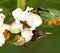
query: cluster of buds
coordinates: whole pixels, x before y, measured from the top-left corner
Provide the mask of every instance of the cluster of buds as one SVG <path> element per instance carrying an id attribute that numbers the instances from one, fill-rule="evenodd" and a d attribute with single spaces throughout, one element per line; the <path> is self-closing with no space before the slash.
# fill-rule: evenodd
<path id="1" fill-rule="evenodd" d="M 15 20 L 15 21 L 10 24 L 6 24 L 4 23 L 5 15 L 2 13 L 0 13 L 0 47 L 1 46 L 7 42 L 7 41 L 11 36 L 10 32 L 11 33 L 16 34 L 18 35 L 15 35 L 11 43 L 11 44 L 16 45 L 20 45 L 18 46 L 22 45 L 26 45 L 26 43 L 30 41 L 34 41 L 36 38 L 34 37 L 39 37 L 36 35 L 40 34 L 42 34 L 38 32 L 38 34 L 36 34 L 35 28 L 41 25 L 42 24 L 42 20 L 40 16 L 31 12 L 32 9 L 33 11 L 33 8 L 26 7 L 28 8 L 24 11 L 23 12 L 21 8 L 19 8 L 15 9 L 12 13 L 12 15 Z M 0 12 L 4 9 L 2 9 L 0 8 Z M 35 31 L 35 32 L 34 33 L 34 31 Z M 40 32 L 41 32 L 41 31 L 40 30 Z M 34 40 L 34 38 L 35 38 L 35 39 Z"/>
<path id="2" fill-rule="evenodd" d="M 60 24 L 60 20 L 56 20 L 52 19 L 51 21 L 50 19 L 49 25 L 53 27 L 56 25 Z"/>

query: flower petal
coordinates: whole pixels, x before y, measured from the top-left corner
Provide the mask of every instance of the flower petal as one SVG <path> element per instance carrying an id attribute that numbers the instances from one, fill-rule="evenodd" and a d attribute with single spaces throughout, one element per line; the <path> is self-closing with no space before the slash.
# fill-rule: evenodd
<path id="1" fill-rule="evenodd" d="M 24 29 L 23 31 L 22 29 L 21 36 L 24 37 L 26 39 L 26 43 L 27 42 L 31 40 L 33 35 L 32 31 L 28 29 Z"/>
<path id="2" fill-rule="evenodd" d="M 33 10 L 33 8 L 29 8 L 29 5 L 26 10 L 27 12 Z"/>
<path id="3" fill-rule="evenodd" d="M 2 26 L 4 21 L 5 15 L 2 13 L 0 13 L 0 28 Z"/>
<path id="4" fill-rule="evenodd" d="M 11 24 L 10 31 L 12 33 L 19 33 L 22 29 L 23 28 L 21 23 L 20 25 L 15 22 Z"/>
<path id="5" fill-rule="evenodd" d="M 32 19 L 32 23 L 30 23 L 30 26 L 35 27 L 37 27 L 42 24 L 42 20 L 40 16 L 36 14 L 32 13 L 30 13 L 30 15 Z M 29 24 L 29 23 L 28 22 L 28 24 Z"/>
<path id="6" fill-rule="evenodd" d="M 1 46 L 5 43 L 5 39 L 3 34 L 1 32 L 0 35 L 0 46 Z"/>

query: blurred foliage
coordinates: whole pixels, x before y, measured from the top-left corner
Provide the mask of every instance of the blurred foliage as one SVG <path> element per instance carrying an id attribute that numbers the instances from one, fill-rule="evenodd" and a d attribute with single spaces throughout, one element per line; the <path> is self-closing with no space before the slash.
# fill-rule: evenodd
<path id="1" fill-rule="evenodd" d="M 2 5 L 6 7 L 8 9 L 10 9 L 10 11 L 16 8 L 17 6 L 17 0 L 0 0 L 0 5 Z"/>

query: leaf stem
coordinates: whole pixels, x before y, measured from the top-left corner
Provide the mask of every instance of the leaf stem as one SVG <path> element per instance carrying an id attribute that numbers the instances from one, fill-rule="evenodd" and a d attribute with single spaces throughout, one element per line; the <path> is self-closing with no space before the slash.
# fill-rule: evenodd
<path id="1" fill-rule="evenodd" d="M 26 4 L 25 0 L 17 0 L 17 8 L 22 8 L 20 9 L 25 10 L 25 2 Z"/>

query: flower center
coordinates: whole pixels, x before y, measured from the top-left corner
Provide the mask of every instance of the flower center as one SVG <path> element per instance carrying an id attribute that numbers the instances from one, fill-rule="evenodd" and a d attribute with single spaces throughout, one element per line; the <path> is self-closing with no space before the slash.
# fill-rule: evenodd
<path id="1" fill-rule="evenodd" d="M 23 29 L 26 28 L 30 28 L 32 27 L 28 25 L 27 22 L 28 21 L 20 21 L 23 25 Z"/>

